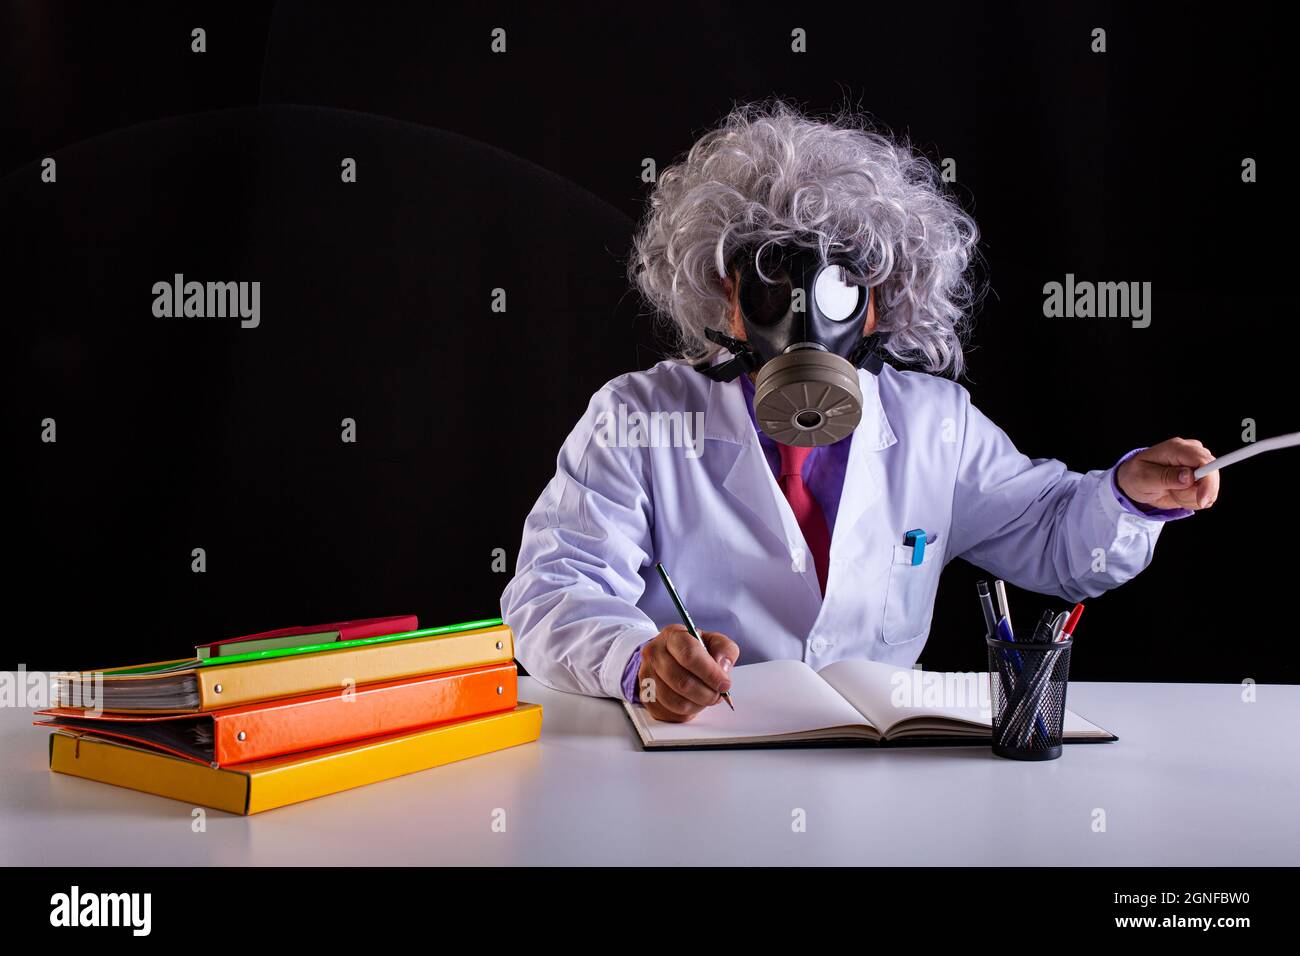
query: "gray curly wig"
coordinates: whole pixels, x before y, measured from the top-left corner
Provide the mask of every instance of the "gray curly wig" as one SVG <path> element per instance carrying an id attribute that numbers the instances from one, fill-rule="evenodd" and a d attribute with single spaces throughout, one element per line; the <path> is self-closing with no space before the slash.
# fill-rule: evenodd
<path id="1" fill-rule="evenodd" d="M 770 243 L 817 247 L 824 261 L 830 251 L 849 258 L 854 281 L 876 290 L 877 330 L 886 336 L 886 351 L 902 362 L 920 364 L 927 372 L 962 372 L 962 340 L 976 294 L 966 270 L 976 254 L 977 226 L 946 193 L 934 164 L 907 145 L 872 130 L 863 118 L 845 111 L 829 122 L 813 120 L 780 100 L 735 107 L 720 126 L 700 137 L 683 160 L 663 171 L 649 199 L 649 207 L 634 239 L 628 274 L 651 305 L 672 324 L 680 357 L 696 360 L 717 350 L 703 335 L 705 328 L 727 328 L 730 306 L 721 281 L 738 249 Z"/>

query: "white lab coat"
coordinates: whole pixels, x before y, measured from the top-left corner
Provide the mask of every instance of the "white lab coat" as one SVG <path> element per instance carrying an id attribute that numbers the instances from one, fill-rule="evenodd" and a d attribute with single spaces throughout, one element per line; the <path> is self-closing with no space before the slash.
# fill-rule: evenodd
<path id="1" fill-rule="evenodd" d="M 879 376 L 859 371 L 865 413 L 854 434 L 831 547 L 827 589 L 824 597 L 798 524 L 770 469 L 750 417 L 741 382 L 715 383 L 680 361 L 617 377 L 597 392 L 558 454 L 557 469 L 526 520 L 515 576 L 501 596 L 502 615 L 515 634 L 517 659 L 542 683 L 564 691 L 620 697 L 624 668 L 636 647 L 679 619 L 653 567 L 663 561 L 698 627 L 724 633 L 740 644 L 740 664 L 776 659 L 800 659 L 816 669 L 843 658 L 864 658 L 906 666 L 916 662 L 928 634 L 941 569 L 958 556 L 1019 587 L 1079 601 L 1128 580 L 1149 564 L 1162 524 L 1124 510 L 1111 488 L 1111 470 L 1074 474 L 1059 461 L 1024 457 L 1001 430 L 971 404 L 967 390 L 947 379 L 885 367 Z M 914 566 L 904 534 L 919 527 L 930 533 L 922 564 Z M 971 593 L 969 638 L 982 641 L 982 618 Z M 636 426 L 636 412 L 659 415 L 660 434 Z"/>

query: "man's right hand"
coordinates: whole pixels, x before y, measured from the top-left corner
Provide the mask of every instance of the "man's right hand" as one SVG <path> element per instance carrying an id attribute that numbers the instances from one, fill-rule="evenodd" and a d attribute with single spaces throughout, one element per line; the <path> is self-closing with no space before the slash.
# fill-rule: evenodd
<path id="1" fill-rule="evenodd" d="M 642 647 L 638 686 L 641 701 L 654 719 L 670 722 L 688 722 L 705 708 L 720 703 L 721 693 L 731 689 L 731 670 L 739 656 L 739 647 L 722 633 L 702 631 L 701 635 L 707 648 L 694 638 L 682 624 L 675 624 L 667 627 Z"/>

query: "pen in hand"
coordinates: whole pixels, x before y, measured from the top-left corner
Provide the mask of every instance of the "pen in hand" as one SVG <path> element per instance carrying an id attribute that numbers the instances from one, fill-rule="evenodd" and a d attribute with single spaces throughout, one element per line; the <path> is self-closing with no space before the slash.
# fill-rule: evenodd
<path id="1" fill-rule="evenodd" d="M 679 595 L 672 583 L 665 568 L 662 563 L 656 563 L 656 567 L 667 592 L 688 632 L 703 646 L 707 649 L 707 645 L 694 624 Z M 733 712 L 735 708 L 729 691 L 723 691 L 721 695 Z"/>

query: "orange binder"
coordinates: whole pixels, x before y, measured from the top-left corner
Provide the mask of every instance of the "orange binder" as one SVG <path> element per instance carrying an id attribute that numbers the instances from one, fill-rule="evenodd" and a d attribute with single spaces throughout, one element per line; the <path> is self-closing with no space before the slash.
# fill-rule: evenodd
<path id="1" fill-rule="evenodd" d="M 113 713 L 91 714 L 76 708 L 52 708 L 35 713 L 51 719 L 34 723 L 77 734 L 116 739 L 215 767 L 225 766 L 390 734 L 515 708 L 517 701 L 517 668 L 512 662 L 271 701 L 195 715 L 174 714 L 153 716 Z"/>

